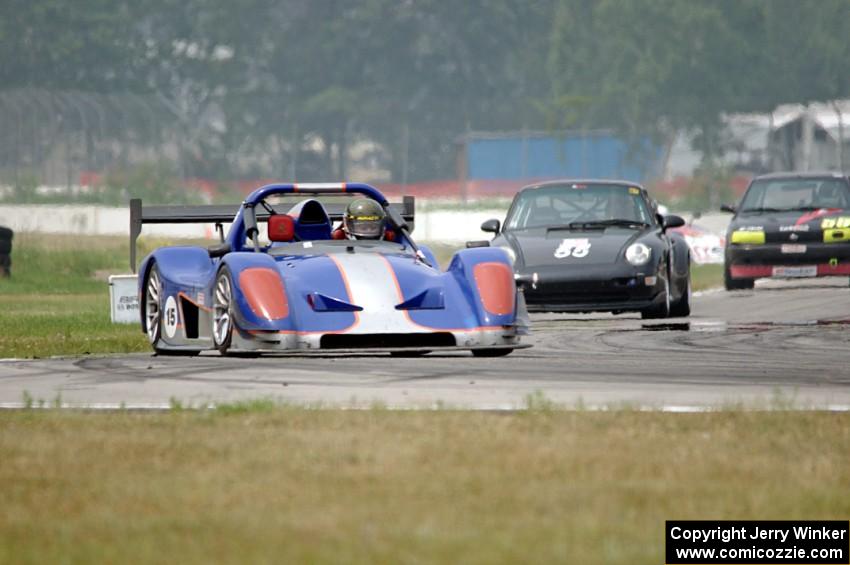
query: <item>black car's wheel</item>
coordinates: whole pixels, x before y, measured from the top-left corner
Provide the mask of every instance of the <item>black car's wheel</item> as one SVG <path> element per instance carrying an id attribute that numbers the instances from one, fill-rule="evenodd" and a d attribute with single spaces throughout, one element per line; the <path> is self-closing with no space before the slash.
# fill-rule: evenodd
<path id="1" fill-rule="evenodd" d="M 732 278 L 730 270 L 728 266 L 724 266 L 724 286 L 727 291 L 742 290 L 754 289 L 754 279 L 736 279 Z"/>
<path id="2" fill-rule="evenodd" d="M 685 287 L 680 298 L 672 303 L 670 310 L 670 317 L 685 317 L 689 316 L 691 310 L 689 300 L 690 300 L 691 288 L 690 274 L 688 274 L 686 278 Z"/>
<path id="3" fill-rule="evenodd" d="M 499 357 L 506 356 L 513 352 L 513 348 L 497 348 L 493 349 L 475 349 L 471 350 L 474 357 L 479 357 L 490 358 L 495 357 Z"/>
<path id="4" fill-rule="evenodd" d="M 232 279 L 229 269 L 225 266 L 218 272 L 213 293 L 213 331 L 212 331 L 214 346 L 222 355 L 226 355 L 231 345 L 233 329 L 233 300 Z"/>
<path id="5" fill-rule="evenodd" d="M 157 355 L 184 356 L 194 356 L 199 354 L 199 350 L 188 350 L 184 349 L 176 350 L 163 348 L 162 331 L 163 309 L 163 289 L 162 280 L 155 263 L 149 270 L 145 280 L 143 301 L 145 325 L 145 332 L 152 347 Z"/>
<path id="6" fill-rule="evenodd" d="M 641 315 L 642 319 L 657 319 L 669 317 L 671 312 L 671 301 L 669 276 L 664 279 L 664 288 L 661 293 L 659 303 L 655 304 L 652 306 L 641 311 Z"/>

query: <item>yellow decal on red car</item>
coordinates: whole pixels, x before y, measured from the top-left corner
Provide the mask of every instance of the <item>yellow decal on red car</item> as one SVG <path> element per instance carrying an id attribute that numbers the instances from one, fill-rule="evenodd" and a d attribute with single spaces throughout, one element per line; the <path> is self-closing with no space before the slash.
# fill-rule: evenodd
<path id="1" fill-rule="evenodd" d="M 850 228 L 845 228 L 841 229 L 823 229 L 823 239 L 825 243 L 829 243 L 842 242 L 850 241 Z"/>
<path id="2" fill-rule="evenodd" d="M 765 231 L 757 231 L 746 229 L 748 230 L 737 230 L 732 232 L 731 237 L 731 243 L 736 244 L 765 244 Z"/>

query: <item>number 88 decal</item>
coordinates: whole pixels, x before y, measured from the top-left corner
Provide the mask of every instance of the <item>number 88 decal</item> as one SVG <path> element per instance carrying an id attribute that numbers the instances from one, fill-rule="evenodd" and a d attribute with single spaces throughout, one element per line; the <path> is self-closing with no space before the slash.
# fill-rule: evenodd
<path id="1" fill-rule="evenodd" d="M 846 216 L 840 217 L 828 218 L 822 219 L 821 228 L 823 231 L 823 239 L 825 243 L 850 241 L 850 217 Z"/>

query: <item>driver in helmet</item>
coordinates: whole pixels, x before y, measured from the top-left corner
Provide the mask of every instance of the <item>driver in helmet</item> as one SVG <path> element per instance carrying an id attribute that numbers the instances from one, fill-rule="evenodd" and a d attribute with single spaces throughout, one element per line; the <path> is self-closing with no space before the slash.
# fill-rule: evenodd
<path id="1" fill-rule="evenodd" d="M 821 208 L 825 208 L 842 207 L 841 196 L 840 190 L 841 186 L 838 182 L 826 181 L 817 189 L 814 205 Z"/>
<path id="2" fill-rule="evenodd" d="M 347 239 L 355 239 L 378 240 L 384 239 L 386 230 L 386 213 L 381 205 L 374 200 L 367 198 L 358 198 L 349 203 L 343 217 L 342 229 Z"/>

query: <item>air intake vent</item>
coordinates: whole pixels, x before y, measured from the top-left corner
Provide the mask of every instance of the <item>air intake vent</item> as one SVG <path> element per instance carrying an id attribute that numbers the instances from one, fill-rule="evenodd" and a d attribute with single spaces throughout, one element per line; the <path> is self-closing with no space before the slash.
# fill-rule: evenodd
<path id="1" fill-rule="evenodd" d="M 427 348 L 454 347 L 456 343 L 454 336 L 448 332 L 438 332 L 434 333 L 406 334 L 330 334 L 322 336 L 319 346 L 324 349 L 388 348 L 419 347 Z"/>

